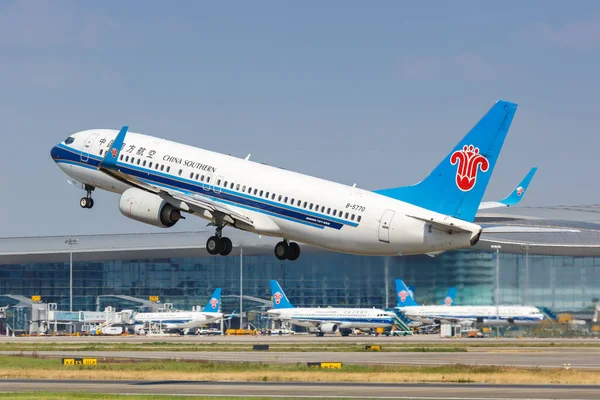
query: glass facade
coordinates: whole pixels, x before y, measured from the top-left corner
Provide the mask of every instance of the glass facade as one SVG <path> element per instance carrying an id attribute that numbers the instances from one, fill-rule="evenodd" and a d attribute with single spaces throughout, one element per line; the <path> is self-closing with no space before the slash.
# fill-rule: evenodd
<path id="1" fill-rule="evenodd" d="M 391 307 L 395 305 L 394 278 L 401 278 L 415 289 L 416 300 L 423 304 L 440 304 L 449 286 L 457 286 L 456 304 L 483 305 L 493 304 L 496 278 L 496 254 L 488 252 L 462 251 L 448 252 L 434 258 L 425 256 L 389 257 L 367 257 L 325 252 L 304 252 L 296 262 L 279 262 L 270 251 L 262 255 L 243 256 L 243 295 L 270 299 L 269 279 L 278 279 L 294 306 L 334 306 Z M 104 295 L 127 295 L 147 300 L 149 296 L 159 296 L 162 303 L 173 303 L 175 308 L 190 309 L 194 305 L 204 305 L 213 289 L 223 287 L 223 301 L 223 311 L 230 312 L 237 308 L 240 282 L 240 260 L 238 256 L 220 257 L 177 258 L 174 250 L 173 258 L 118 260 L 79 262 L 75 257 L 73 271 L 73 310 L 102 310 L 107 304 L 119 308 L 131 308 L 132 304 L 118 300 L 98 297 Z M 600 297 L 600 257 L 581 257 L 522 255 L 500 253 L 500 304 L 526 304 L 547 307 L 556 312 L 590 310 Z M 0 266 L 0 293 L 25 296 L 40 295 L 44 302 L 58 303 L 58 310 L 69 310 L 69 263 L 12 264 Z M 244 310 L 258 307 L 260 303 L 245 301 Z"/>

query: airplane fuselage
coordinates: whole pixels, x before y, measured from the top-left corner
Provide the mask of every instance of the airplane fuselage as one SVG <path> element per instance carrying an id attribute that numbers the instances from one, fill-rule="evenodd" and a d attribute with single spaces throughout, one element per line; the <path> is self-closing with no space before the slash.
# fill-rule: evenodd
<path id="1" fill-rule="evenodd" d="M 545 315 L 537 308 L 532 306 L 512 306 L 508 305 L 494 306 L 455 306 L 433 305 L 426 305 L 422 306 L 407 306 L 398 308 L 408 317 L 420 321 L 450 321 L 474 323 L 487 326 L 506 325 L 531 325 L 539 323 L 545 319 Z"/>
<path id="2" fill-rule="evenodd" d="M 326 324 L 336 324 L 338 329 L 374 329 L 380 327 L 385 328 L 393 326 L 393 320 L 384 310 L 363 308 L 291 308 L 287 309 L 273 309 L 266 312 L 274 318 L 291 323 L 295 325 L 306 327 L 317 327 Z"/>
<path id="3" fill-rule="evenodd" d="M 252 220 L 252 225 L 235 227 L 264 235 L 294 240 L 322 248 L 347 253 L 369 255 L 386 255 L 419 254 L 468 247 L 478 239 L 481 229 L 478 225 L 437 213 L 373 192 L 198 148 L 136 133 L 129 132 L 119 155 L 116 168 L 119 172 L 145 183 L 190 195 L 198 195 L 222 203 Z M 75 133 L 70 144 L 63 142 L 51 150 L 52 157 L 66 174 L 86 186 L 121 194 L 134 186 L 99 170 L 99 164 L 108 152 L 118 132 L 114 130 L 97 129 Z M 463 229 L 452 232 L 441 231 L 424 221 L 432 218 L 451 223 Z M 211 215 L 194 212 L 198 216 L 212 220 Z"/>
<path id="4" fill-rule="evenodd" d="M 222 313 L 185 312 L 184 312 L 163 312 L 159 313 L 139 313 L 134 316 L 134 320 L 136 324 L 141 324 L 150 323 L 158 325 L 167 330 L 187 329 L 196 328 L 212 323 L 216 322 L 223 317 Z"/>

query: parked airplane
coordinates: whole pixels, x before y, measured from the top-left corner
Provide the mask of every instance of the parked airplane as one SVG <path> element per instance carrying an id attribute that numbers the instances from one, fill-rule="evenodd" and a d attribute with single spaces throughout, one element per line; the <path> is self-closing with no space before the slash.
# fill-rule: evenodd
<path id="1" fill-rule="evenodd" d="M 272 296 L 273 308 L 267 311 L 272 318 L 291 323 L 299 326 L 316 329 L 318 336 L 340 332 L 343 336 L 348 336 L 352 329 L 368 330 L 370 331 L 380 327 L 386 328 L 393 326 L 393 318 L 387 314 L 384 310 L 372 308 L 297 308 L 292 306 L 284 292 L 276 280 L 270 280 Z"/>
<path id="2" fill-rule="evenodd" d="M 165 331 L 182 331 L 186 329 L 192 329 L 207 325 L 218 321 L 224 317 L 220 310 L 221 298 L 221 288 L 216 288 L 202 312 L 189 312 L 185 311 L 179 312 L 166 312 L 138 313 L 134 315 L 135 325 L 136 332 L 146 323 L 157 324 Z"/>
<path id="3" fill-rule="evenodd" d="M 542 321 L 546 318 L 545 314 L 536 307 L 530 306 L 509 305 L 493 306 L 455 306 L 449 307 L 445 305 L 419 305 L 414 299 L 404 282 L 400 279 L 396 279 L 397 309 L 402 312 L 405 316 L 411 319 L 426 323 L 436 322 L 437 323 L 448 322 L 464 324 L 476 324 L 488 326 L 507 325 L 529 325 L 538 323 Z"/>
<path id="4" fill-rule="evenodd" d="M 496 201 L 485 201 L 480 204 L 479 209 L 485 209 L 503 207 L 509 207 L 513 206 L 517 204 L 522 200 L 527 189 L 537 170 L 537 167 L 533 167 L 528 173 L 525 177 L 513 191 L 509 196 L 502 200 Z"/>
<path id="5" fill-rule="evenodd" d="M 121 194 L 119 205 L 121 213 L 132 219 L 159 227 L 171 227 L 188 213 L 207 219 L 216 227 L 215 235 L 207 239 L 206 248 L 210 254 L 228 255 L 232 249 L 232 241 L 223 235 L 223 227 L 229 226 L 263 235 L 284 238 L 274 248 L 277 259 L 296 260 L 301 251 L 295 240 L 333 251 L 365 255 L 403 255 L 435 252 L 472 246 L 478 242 L 483 228 L 473 222 L 517 108 L 516 104 L 499 100 L 427 177 L 417 185 L 379 190 L 373 192 L 316 178 L 250 161 L 132 132 L 125 125 L 121 130 L 95 129 L 75 133 L 51 150 L 51 157 L 65 173 L 74 179 L 70 182 L 86 190 L 87 195 L 80 200 L 80 207 L 93 208 L 92 191 L 97 188 Z"/>

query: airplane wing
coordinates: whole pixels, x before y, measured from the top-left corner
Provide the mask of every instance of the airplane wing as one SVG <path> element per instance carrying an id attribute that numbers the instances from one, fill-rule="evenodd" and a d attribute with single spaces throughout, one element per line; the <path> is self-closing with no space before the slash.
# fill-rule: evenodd
<path id="1" fill-rule="evenodd" d="M 509 196 L 502 200 L 496 201 L 486 201 L 480 203 L 479 210 L 493 208 L 506 207 L 510 207 L 515 205 L 519 203 L 522 199 L 527 189 L 537 170 L 537 167 L 533 167 L 515 189 L 513 190 Z"/>
<path id="2" fill-rule="evenodd" d="M 127 133 L 128 127 L 124 125 L 114 140 L 112 148 L 108 151 L 99 165 L 98 169 L 120 181 L 124 182 L 139 189 L 156 194 L 172 205 L 184 211 L 195 213 L 216 221 L 227 223 L 241 229 L 248 229 L 254 227 L 252 220 L 246 216 L 234 210 L 226 205 L 215 201 L 207 197 L 196 194 L 190 194 L 154 185 L 147 181 L 132 176 L 121 171 L 116 164 Z"/>

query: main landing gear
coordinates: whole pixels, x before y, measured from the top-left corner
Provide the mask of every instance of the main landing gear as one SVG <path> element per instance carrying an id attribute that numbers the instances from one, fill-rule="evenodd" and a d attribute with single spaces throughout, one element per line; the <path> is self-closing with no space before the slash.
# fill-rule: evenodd
<path id="1" fill-rule="evenodd" d="M 83 208 L 91 209 L 94 205 L 94 201 L 92 197 L 92 192 L 94 189 L 94 187 L 86 185 L 85 184 L 86 196 L 86 197 L 81 198 L 80 202 L 80 206 Z"/>
<path id="2" fill-rule="evenodd" d="M 300 255 L 300 248 L 298 244 L 294 242 L 289 242 L 286 240 L 283 241 L 278 243 L 277 244 L 274 249 L 274 253 L 276 257 L 280 260 L 288 260 L 293 261 L 297 259 Z"/>
<path id="3" fill-rule="evenodd" d="M 222 236 L 222 227 L 217 227 L 215 236 L 209 237 L 206 243 L 206 248 L 208 253 L 212 255 L 221 254 L 219 255 L 225 256 L 230 254 L 232 250 L 232 241 L 228 238 Z"/>

